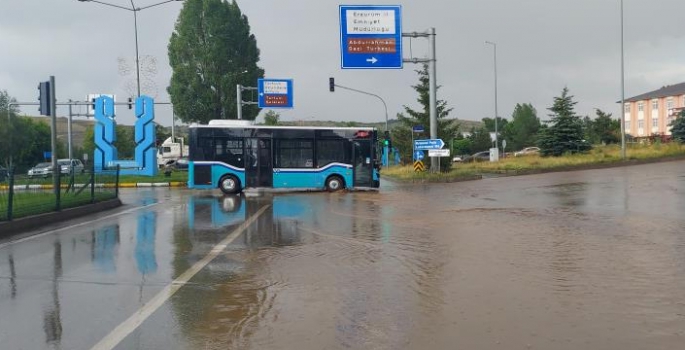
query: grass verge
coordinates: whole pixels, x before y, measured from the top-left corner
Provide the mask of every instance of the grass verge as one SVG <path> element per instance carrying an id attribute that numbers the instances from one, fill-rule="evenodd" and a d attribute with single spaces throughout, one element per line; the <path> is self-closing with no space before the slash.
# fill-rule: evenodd
<path id="1" fill-rule="evenodd" d="M 548 172 L 587 169 L 636 164 L 675 159 L 685 159 L 685 145 L 674 143 L 667 144 L 643 145 L 630 145 L 627 149 L 627 160 L 622 160 L 620 152 L 620 146 L 615 145 L 595 147 L 591 152 L 584 154 L 576 154 L 559 157 L 541 157 L 536 155 L 523 157 L 513 157 L 502 159 L 498 162 L 460 163 L 455 163 L 450 172 L 432 174 L 428 172 L 418 173 L 414 171 L 412 166 L 397 166 L 383 169 L 381 175 L 395 180 L 411 182 L 417 181 L 426 182 L 452 182 L 479 179 L 484 175 L 492 174 L 521 175 Z"/>

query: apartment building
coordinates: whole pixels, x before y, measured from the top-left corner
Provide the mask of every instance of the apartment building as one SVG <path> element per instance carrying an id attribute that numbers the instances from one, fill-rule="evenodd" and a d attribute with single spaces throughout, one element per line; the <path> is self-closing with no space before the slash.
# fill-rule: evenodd
<path id="1" fill-rule="evenodd" d="M 674 85 L 665 86 L 657 90 L 645 93 L 625 100 L 624 110 L 625 116 L 625 127 L 626 133 L 634 137 L 647 137 L 655 135 L 671 135 L 671 128 L 669 125 L 675 118 L 681 110 L 685 109 L 685 82 Z"/>

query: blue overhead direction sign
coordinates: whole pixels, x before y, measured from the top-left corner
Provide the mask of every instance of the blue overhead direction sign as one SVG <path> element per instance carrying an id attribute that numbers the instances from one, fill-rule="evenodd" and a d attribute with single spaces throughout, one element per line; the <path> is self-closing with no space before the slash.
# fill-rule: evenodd
<path id="1" fill-rule="evenodd" d="M 258 79 L 258 108 L 293 108 L 293 79 Z"/>
<path id="2" fill-rule="evenodd" d="M 415 150 L 430 150 L 441 149 L 443 148 L 445 144 L 443 140 L 441 139 L 427 139 L 425 140 L 415 140 L 414 142 L 414 146 Z"/>
<path id="3" fill-rule="evenodd" d="M 386 6 L 380 5 L 376 6 L 356 5 L 340 5 L 341 63 L 341 69 L 403 69 L 402 42 L 401 9 L 399 5 Z"/>

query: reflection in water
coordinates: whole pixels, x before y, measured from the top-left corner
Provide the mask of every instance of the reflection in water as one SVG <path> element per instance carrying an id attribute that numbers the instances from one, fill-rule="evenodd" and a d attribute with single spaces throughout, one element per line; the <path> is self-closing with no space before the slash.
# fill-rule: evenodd
<path id="1" fill-rule="evenodd" d="M 150 211 L 142 212 L 138 217 L 138 221 L 136 237 L 135 258 L 138 271 L 144 275 L 157 272 L 157 263 L 155 253 L 156 216 L 156 212 Z"/>
<path id="2" fill-rule="evenodd" d="M 10 275 L 11 298 L 14 299 L 16 298 L 17 290 L 16 277 L 16 273 L 14 259 L 13 254 L 9 254 L 8 259 L 9 259 Z"/>
<path id="3" fill-rule="evenodd" d="M 175 231 L 175 275 L 183 273 L 189 266 L 205 256 L 210 249 L 263 207 L 270 206 L 230 247 L 194 277 L 191 284 L 180 290 L 172 300 L 173 308 L 188 339 L 198 348 L 274 348 L 274 339 L 264 335 L 263 330 L 273 326 L 275 321 L 290 322 L 293 312 L 302 315 L 308 313 L 311 305 L 303 300 L 333 308 L 326 331 L 344 347 L 363 348 L 370 344 L 388 344 L 389 348 L 401 348 L 410 338 L 408 332 L 414 324 L 410 319 L 414 314 L 439 314 L 444 298 L 441 286 L 447 253 L 432 240 L 430 231 L 423 230 L 423 223 L 402 225 L 403 213 L 381 206 L 376 194 L 353 193 L 349 194 L 304 194 L 261 197 L 257 198 L 196 196 L 189 198 L 187 235 Z M 328 289 L 325 297 L 318 293 Z"/>
<path id="4" fill-rule="evenodd" d="M 60 312 L 59 291 L 59 285 L 58 281 L 62 274 L 62 249 L 60 240 L 54 243 L 54 249 L 52 289 L 52 305 L 44 309 L 43 322 L 43 326 L 46 337 L 46 343 L 59 345 L 62 337 L 62 325 Z"/>
<path id="5" fill-rule="evenodd" d="M 203 257 L 210 249 L 263 207 L 268 206 L 265 212 L 245 230 L 226 255 L 220 255 L 192 279 L 193 284 L 180 290 L 172 300 L 173 306 L 182 321 L 181 326 L 191 339 L 195 339 L 197 348 L 243 348 L 253 332 L 259 328 L 259 323 L 272 306 L 274 294 L 268 292 L 273 282 L 258 278 L 259 262 L 250 253 L 266 248 L 296 245 L 301 241 L 298 231 L 298 223 L 296 219 L 307 213 L 306 201 L 286 196 L 267 197 L 250 199 L 237 196 L 192 196 L 188 203 L 188 226 L 191 230 L 186 234 L 174 234 L 176 246 L 174 266 L 176 275 L 182 273 L 191 265 Z"/>
<path id="6" fill-rule="evenodd" d="M 102 272 L 111 273 L 116 272 L 116 266 L 115 257 L 120 241 L 120 230 L 119 225 L 111 225 L 92 232 L 91 258 L 94 263 Z"/>

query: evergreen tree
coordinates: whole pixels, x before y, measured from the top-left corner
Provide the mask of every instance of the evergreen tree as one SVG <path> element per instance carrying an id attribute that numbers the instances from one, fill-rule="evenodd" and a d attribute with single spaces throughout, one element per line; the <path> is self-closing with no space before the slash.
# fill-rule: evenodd
<path id="1" fill-rule="evenodd" d="M 547 122 L 549 127 L 541 130 L 537 143 L 541 150 L 540 152 L 542 156 L 560 156 L 566 153 L 585 152 L 592 148 L 589 142 L 584 140 L 583 123 L 580 117 L 575 114 L 574 107 L 578 102 L 573 101 L 573 96 L 568 94 L 568 88 L 564 88 L 560 97 L 555 97 L 553 106 L 549 108 L 551 120 Z"/>
<path id="2" fill-rule="evenodd" d="M 672 127 L 671 131 L 673 139 L 681 143 L 685 143 L 685 110 L 682 110 L 679 115 L 670 125 Z"/>
<path id="3" fill-rule="evenodd" d="M 517 104 L 512 114 L 512 121 L 505 126 L 503 134 L 508 143 L 507 148 L 511 150 L 518 150 L 535 145 L 536 137 L 541 125 L 540 120 L 537 116 L 537 111 L 531 104 L 525 103 L 523 104 Z"/>
<path id="4" fill-rule="evenodd" d="M 605 144 L 612 144 L 619 143 L 621 139 L 620 136 L 620 120 L 612 118 L 612 113 L 607 113 L 599 109 L 596 110 L 597 118 L 591 123 L 591 139 L 593 142 L 597 142 Z"/>
<path id="5" fill-rule="evenodd" d="M 257 79 L 264 77 L 264 70 L 257 65 L 260 55 L 255 36 L 251 34 L 247 17 L 242 14 L 236 2 L 231 2 L 220 0 L 186 0 L 180 13 L 168 47 L 169 59 L 173 72 L 168 90 L 176 113 L 182 121 L 205 123 L 212 119 L 235 119 L 237 110 L 236 85 L 252 86 Z M 243 106 L 243 119 L 254 120 L 260 110 L 254 105 Z"/>
<path id="6" fill-rule="evenodd" d="M 404 108 L 406 115 L 403 113 L 398 113 L 397 118 L 401 124 L 392 131 L 393 146 L 398 148 L 404 162 L 410 162 L 412 158 L 412 151 L 413 147 L 411 143 L 413 126 L 420 125 L 424 126 L 426 132 L 420 135 L 415 133 L 414 139 L 425 139 L 429 138 L 430 122 L 430 95 L 428 65 L 424 64 L 422 69 L 416 71 L 419 76 L 419 82 L 411 87 L 419 94 L 417 100 L 423 109 L 415 110 L 405 105 Z M 459 125 L 452 120 L 446 118 L 453 108 L 447 108 L 447 102 L 443 100 L 437 100 L 437 124 L 438 138 L 443 139 L 447 145 L 450 143 L 453 137 L 457 135 Z M 441 170 L 448 170 L 451 166 L 451 161 L 447 160 L 441 161 Z"/>

